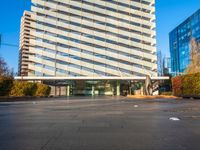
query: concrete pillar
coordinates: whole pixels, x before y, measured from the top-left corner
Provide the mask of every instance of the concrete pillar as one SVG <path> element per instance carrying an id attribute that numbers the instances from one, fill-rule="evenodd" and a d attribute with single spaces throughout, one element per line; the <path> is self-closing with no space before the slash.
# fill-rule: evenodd
<path id="1" fill-rule="evenodd" d="M 92 96 L 96 95 L 95 94 L 95 87 L 96 86 L 92 85 Z"/>
<path id="2" fill-rule="evenodd" d="M 132 84 L 130 80 L 129 89 L 129 95 L 132 95 L 132 90 L 131 92 L 132 86 Z"/>
<path id="3" fill-rule="evenodd" d="M 61 96 L 66 96 L 67 95 L 66 90 L 66 86 L 61 86 Z"/>
<path id="4" fill-rule="evenodd" d="M 118 96 L 120 96 L 120 83 L 121 82 L 117 81 L 116 94 Z"/>
<path id="5" fill-rule="evenodd" d="M 67 94 L 65 95 L 70 96 L 70 85 L 67 85 Z"/>
<path id="6" fill-rule="evenodd" d="M 61 96 L 61 87 L 59 85 L 58 90 L 58 96 Z"/>
<path id="7" fill-rule="evenodd" d="M 49 86 L 51 87 L 51 91 L 50 95 L 55 96 L 55 86 Z"/>
<path id="8" fill-rule="evenodd" d="M 57 86 L 55 86 L 55 92 L 54 96 L 57 96 Z"/>

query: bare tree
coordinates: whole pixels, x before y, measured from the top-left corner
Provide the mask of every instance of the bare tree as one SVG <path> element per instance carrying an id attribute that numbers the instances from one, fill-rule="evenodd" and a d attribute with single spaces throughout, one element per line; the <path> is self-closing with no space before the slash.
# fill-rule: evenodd
<path id="1" fill-rule="evenodd" d="M 191 44 L 191 50 L 190 54 L 191 62 L 186 70 L 186 73 L 189 74 L 199 73 L 200 71 L 200 43 L 199 43 L 193 38 L 192 37 Z"/>
<path id="2" fill-rule="evenodd" d="M 3 58 L 1 56 L 0 58 L 0 77 L 12 77 L 13 75 L 13 71 L 11 68 L 10 70 L 7 64 Z"/>

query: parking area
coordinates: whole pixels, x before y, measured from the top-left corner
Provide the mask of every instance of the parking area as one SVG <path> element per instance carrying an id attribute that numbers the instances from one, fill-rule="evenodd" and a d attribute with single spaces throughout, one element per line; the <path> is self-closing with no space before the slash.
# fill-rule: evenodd
<path id="1" fill-rule="evenodd" d="M 75 97 L 67 98 L 63 97 L 61 98 L 52 98 L 47 101 L 37 101 L 39 100 L 24 102 L 8 102 L 0 103 L 0 150 L 131 150 L 135 149 L 144 150 L 148 149 L 157 150 L 177 150 L 187 149 L 200 150 L 200 145 L 199 141 L 200 137 L 200 100 L 184 100 L 166 99 L 136 100 L 124 97 Z"/>

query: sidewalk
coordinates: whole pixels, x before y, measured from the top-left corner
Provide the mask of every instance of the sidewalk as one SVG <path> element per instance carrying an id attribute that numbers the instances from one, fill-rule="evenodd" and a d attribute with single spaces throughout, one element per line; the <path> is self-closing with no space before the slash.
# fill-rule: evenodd
<path id="1" fill-rule="evenodd" d="M 127 95 L 127 98 L 140 99 L 161 99 L 159 98 L 166 99 L 182 99 L 182 98 L 174 96 L 160 95 L 153 96 L 149 96 L 135 95 Z"/>

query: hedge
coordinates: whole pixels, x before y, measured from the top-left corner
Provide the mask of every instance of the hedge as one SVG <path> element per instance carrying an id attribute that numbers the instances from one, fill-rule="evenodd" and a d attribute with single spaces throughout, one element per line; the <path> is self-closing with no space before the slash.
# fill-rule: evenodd
<path id="1" fill-rule="evenodd" d="M 38 83 L 37 86 L 36 94 L 34 95 L 39 96 L 49 96 L 50 94 L 51 88 L 48 86 L 44 84 Z"/>
<path id="2" fill-rule="evenodd" d="M 161 92 L 160 95 L 171 96 L 173 95 L 172 92 Z"/>
<path id="3" fill-rule="evenodd" d="M 173 95 L 177 96 L 181 96 L 182 94 L 182 76 L 179 76 L 172 78 L 172 83 Z"/>
<path id="4" fill-rule="evenodd" d="M 10 96 L 48 96 L 50 93 L 50 87 L 46 85 L 40 83 L 36 83 L 26 82 L 15 81 L 13 84 L 13 86 L 10 93 Z"/>
<path id="5" fill-rule="evenodd" d="M 176 96 L 195 97 L 199 97 L 200 95 L 200 73 L 195 73 L 197 74 L 190 74 L 182 76 L 180 76 L 173 78 L 172 79 L 173 94 Z"/>
<path id="6" fill-rule="evenodd" d="M 36 91 L 37 89 L 37 85 L 35 83 L 27 82 L 23 82 L 15 81 L 11 90 L 10 95 L 11 96 L 35 96 Z"/>
<path id="7" fill-rule="evenodd" d="M 9 77 L 5 77 L 1 76 L 0 79 L 0 96 L 9 96 L 10 91 L 13 85 L 13 78 Z"/>

